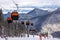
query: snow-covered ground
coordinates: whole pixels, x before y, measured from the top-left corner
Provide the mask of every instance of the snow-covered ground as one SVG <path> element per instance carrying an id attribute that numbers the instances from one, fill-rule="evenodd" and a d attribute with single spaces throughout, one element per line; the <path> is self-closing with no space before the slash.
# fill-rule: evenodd
<path id="1" fill-rule="evenodd" d="M 30 37 L 7 37 L 7 40 L 40 40 L 39 36 L 36 36 L 35 34 L 34 38 L 31 34 Z M 43 38 L 42 40 L 60 40 L 60 39 L 56 38 L 45 38 L 47 39 Z M 5 38 L 0 38 L 0 40 L 5 40 Z"/>

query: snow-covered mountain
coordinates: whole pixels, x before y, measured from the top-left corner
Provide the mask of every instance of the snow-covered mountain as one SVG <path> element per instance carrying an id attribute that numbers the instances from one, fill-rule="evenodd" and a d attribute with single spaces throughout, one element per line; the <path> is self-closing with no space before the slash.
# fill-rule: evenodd
<path id="1" fill-rule="evenodd" d="M 33 16 L 31 17 L 42 16 L 48 14 L 49 14 L 48 10 L 44 10 L 36 8 L 35 9 L 29 12 L 28 15 Z"/>
<path id="2" fill-rule="evenodd" d="M 43 23 L 48 16 L 49 14 L 50 16 L 50 12 L 46 11 L 48 10 L 44 10 L 36 8 L 35 9 L 31 11 L 27 14 L 30 18 L 30 19 L 34 24 L 34 28 L 35 26 L 37 30 L 40 31 L 42 23 Z"/>
<path id="3" fill-rule="evenodd" d="M 50 14 L 46 14 L 48 15 L 40 16 L 34 17 L 30 20 L 33 22 L 34 22 L 34 28 L 35 26 L 37 30 L 40 31 L 42 27 L 42 22 L 43 24 L 46 19 Z"/>
<path id="4" fill-rule="evenodd" d="M 0 36 L 0 40 L 40 40 L 40 39 L 39 35 L 34 35 L 34 38 L 33 35 L 29 35 L 29 36 L 28 38 L 26 34 L 24 37 L 5 37 L 1 38 Z M 51 37 L 46 38 L 42 37 L 42 40 L 60 40 L 59 38 L 55 38 Z"/>
<path id="5" fill-rule="evenodd" d="M 58 9 L 52 12 L 52 13 L 46 20 L 42 25 L 42 29 L 41 32 L 48 32 L 52 33 L 58 31 L 60 31 L 60 8 L 58 8 Z"/>

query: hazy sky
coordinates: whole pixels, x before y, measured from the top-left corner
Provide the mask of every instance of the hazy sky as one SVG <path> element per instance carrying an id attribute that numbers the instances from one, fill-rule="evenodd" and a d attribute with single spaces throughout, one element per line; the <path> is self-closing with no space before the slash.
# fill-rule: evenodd
<path id="1" fill-rule="evenodd" d="M 49 7 L 50 6 L 50 7 L 59 7 L 60 6 L 60 0 L 13 0 L 13 1 L 12 0 L 0 0 L 0 8 L 4 8 L 4 9 L 12 9 L 12 10 L 17 8 L 15 8 L 16 6 L 14 5 L 14 3 L 12 2 L 15 1 L 15 3 L 17 3 L 19 7 L 26 7 L 26 8 L 23 8 L 24 10 L 32 10 L 33 7 L 38 7 L 39 8 L 39 7 L 43 7 L 46 6 L 47 7 L 48 6 Z M 21 10 L 22 8 L 20 8 Z M 28 7 L 29 7 L 29 8 Z M 28 9 L 27 9 L 28 8 Z"/>

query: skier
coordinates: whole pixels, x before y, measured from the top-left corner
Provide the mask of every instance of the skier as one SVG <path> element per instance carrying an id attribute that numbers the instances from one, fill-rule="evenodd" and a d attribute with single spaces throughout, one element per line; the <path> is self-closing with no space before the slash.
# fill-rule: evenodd
<path id="1" fill-rule="evenodd" d="M 40 36 L 40 40 L 42 40 L 42 34 L 40 32 L 39 38 Z"/>

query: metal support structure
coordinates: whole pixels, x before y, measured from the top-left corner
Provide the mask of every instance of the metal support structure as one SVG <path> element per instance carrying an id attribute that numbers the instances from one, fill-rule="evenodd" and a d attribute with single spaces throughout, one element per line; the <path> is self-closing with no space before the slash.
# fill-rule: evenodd
<path id="1" fill-rule="evenodd" d="M 19 8 L 17 2 L 16 4 L 14 0 L 11 1 L 16 5 L 17 11 Z"/>
<path id="2" fill-rule="evenodd" d="M 29 29 L 27 24 L 27 37 L 29 37 Z"/>
<path id="3" fill-rule="evenodd" d="M 16 29 L 14 30 L 15 32 L 15 36 L 19 35 L 18 34 L 18 24 L 17 20 L 14 20 L 15 25 L 14 23 L 15 26 L 14 28 Z"/>

